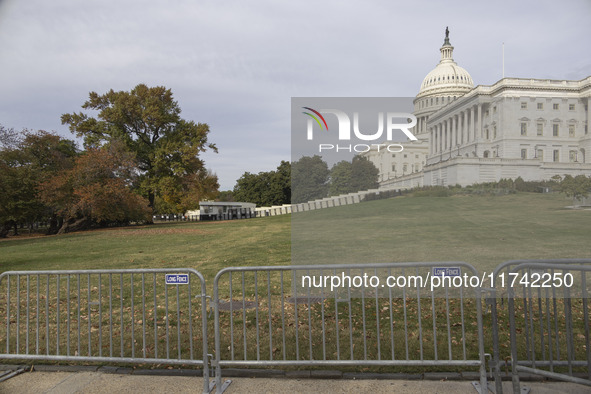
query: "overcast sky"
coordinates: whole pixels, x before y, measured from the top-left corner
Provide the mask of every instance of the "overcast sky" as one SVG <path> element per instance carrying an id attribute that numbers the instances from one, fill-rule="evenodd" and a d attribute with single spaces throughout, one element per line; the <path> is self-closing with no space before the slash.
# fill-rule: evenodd
<path id="1" fill-rule="evenodd" d="M 290 97 L 321 96 L 365 96 L 414 97 L 424 77 L 439 61 L 445 28 L 449 26 L 455 60 L 471 74 L 475 84 L 492 84 L 502 77 L 502 43 L 505 43 L 505 73 L 508 77 L 580 79 L 591 75 L 591 0 L 549 1 L 379 1 L 375 0 L 319 1 L 132 1 L 0 0 L 0 124 L 7 127 L 52 130 L 69 138 L 74 137 L 60 122 L 60 114 L 78 111 L 90 92 L 104 93 L 110 89 L 128 91 L 139 83 L 171 88 L 185 119 L 208 123 L 211 129 L 210 140 L 218 146 L 219 154 L 205 154 L 206 165 L 218 174 L 222 190 L 231 189 L 244 171 L 257 172 L 275 169 L 281 160 L 290 160 Z"/>

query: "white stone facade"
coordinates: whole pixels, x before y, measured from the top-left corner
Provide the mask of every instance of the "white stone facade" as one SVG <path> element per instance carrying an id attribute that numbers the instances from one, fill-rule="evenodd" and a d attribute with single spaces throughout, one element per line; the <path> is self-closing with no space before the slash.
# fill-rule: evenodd
<path id="1" fill-rule="evenodd" d="M 468 73 L 452 60 L 453 49 L 447 37 L 441 49 L 442 59 L 435 69 L 427 75 L 414 102 L 418 124 L 413 131 L 422 142 L 416 145 L 405 143 L 405 150 L 396 156 L 407 152 L 407 157 L 421 157 L 422 164 L 413 162 L 415 172 L 391 171 L 405 162 L 395 161 L 388 152 L 370 152 L 366 154 L 380 171 L 379 186 L 403 188 L 427 185 L 466 185 L 520 177 L 526 180 L 544 180 L 556 175 L 591 175 L 591 141 L 590 126 L 591 77 L 578 81 L 504 78 L 490 86 L 481 85 L 470 89 L 472 81 Z"/>

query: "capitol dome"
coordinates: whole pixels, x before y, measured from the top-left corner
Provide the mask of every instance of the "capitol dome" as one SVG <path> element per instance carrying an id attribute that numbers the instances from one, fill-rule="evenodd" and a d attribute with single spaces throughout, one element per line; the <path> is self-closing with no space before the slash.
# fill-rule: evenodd
<path id="1" fill-rule="evenodd" d="M 458 65 L 453 59 L 453 51 L 454 47 L 449 43 L 449 30 L 446 29 L 446 35 L 444 43 L 440 49 L 441 53 L 441 59 L 439 63 L 423 80 L 417 99 L 426 97 L 445 96 L 462 96 L 471 90 L 474 86 L 472 78 L 466 70 Z"/>

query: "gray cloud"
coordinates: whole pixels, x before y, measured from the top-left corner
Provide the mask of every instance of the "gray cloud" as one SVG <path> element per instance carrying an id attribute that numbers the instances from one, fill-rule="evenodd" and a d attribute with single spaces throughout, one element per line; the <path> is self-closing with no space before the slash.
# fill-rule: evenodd
<path id="1" fill-rule="evenodd" d="M 501 2 L 494 5 L 476 2 L 452 1 L 395 2 L 385 1 L 311 1 L 289 2 L 263 1 L 172 1 L 167 3 L 135 1 L 92 1 L 83 3 L 63 0 L 49 2 L 4 0 L 0 5 L 0 123 L 9 127 L 55 130 L 64 135 L 72 137 L 59 120 L 60 114 L 79 110 L 89 91 L 128 90 L 137 84 L 162 85 L 172 89 L 187 119 L 208 123 L 211 127 L 210 139 L 220 147 L 220 154 L 205 154 L 207 165 L 218 174 L 223 189 L 232 188 L 237 178 L 245 171 L 256 172 L 274 169 L 282 159 L 289 160 L 291 96 L 415 96 L 424 76 L 437 64 L 445 26 L 449 26 L 456 61 L 469 71 L 477 84 L 492 84 L 501 77 L 501 44 L 505 42 L 506 76 L 580 79 L 590 74 L 591 55 L 584 48 L 591 29 L 588 22 L 591 4 L 585 0 L 557 4 L 551 1 Z"/>

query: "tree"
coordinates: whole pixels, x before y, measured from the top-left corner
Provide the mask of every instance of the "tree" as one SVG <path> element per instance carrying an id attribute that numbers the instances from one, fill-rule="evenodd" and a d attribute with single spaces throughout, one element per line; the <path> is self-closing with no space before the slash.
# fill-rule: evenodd
<path id="1" fill-rule="evenodd" d="M 355 156 L 352 160 L 352 162 L 342 161 L 334 165 L 331 170 L 330 195 L 336 195 L 345 194 L 364 190 L 373 189 L 378 187 L 378 176 L 379 172 L 372 162 L 365 157 L 359 156 Z"/>
<path id="2" fill-rule="evenodd" d="M 59 226 L 53 228 L 57 234 L 85 229 L 93 226 L 102 226 L 126 224 L 133 221 L 138 222 L 145 222 L 149 220 L 151 215 L 147 200 L 131 191 L 129 185 L 133 184 L 134 172 L 136 165 L 133 155 L 120 146 L 113 144 L 102 148 L 90 148 L 77 158 L 71 169 L 58 173 L 39 185 L 40 197 L 43 202 L 52 208 L 59 218 Z"/>
<path id="3" fill-rule="evenodd" d="M 350 193 L 351 188 L 352 165 L 350 162 L 343 160 L 333 166 L 331 170 L 330 177 L 330 195 L 333 196 Z"/>
<path id="4" fill-rule="evenodd" d="M 565 177 L 561 180 L 560 185 L 560 191 L 568 197 L 573 197 L 573 207 L 578 199 L 579 202 L 582 198 L 588 197 L 589 193 L 591 190 L 591 178 L 589 178 L 584 175 L 578 175 L 574 177 L 570 175 L 565 175 Z"/>
<path id="5" fill-rule="evenodd" d="M 327 165 L 320 156 L 314 155 L 313 157 L 305 156 L 292 164 L 292 203 L 298 203 L 310 201 L 326 197 L 329 189 L 329 178 L 330 172 Z"/>
<path id="6" fill-rule="evenodd" d="M 74 142 L 44 131 L 31 132 L 26 130 L 19 134 L 15 134 L 12 129 L 7 131 L 0 127 L 0 222 L 2 226 L 0 230 L 0 237 L 5 237 L 12 226 L 17 233 L 17 223 L 24 223 L 31 224 L 36 221 L 51 219 L 53 212 L 39 199 L 37 187 L 39 183 L 55 174 L 72 167 L 73 159 L 78 153 Z"/>
<path id="7" fill-rule="evenodd" d="M 204 123 L 197 123 L 180 118 L 181 110 L 170 89 L 163 87 L 148 87 L 142 83 L 129 92 L 112 90 L 102 95 L 91 92 L 87 101 L 82 105 L 82 109 L 99 111 L 97 117 L 92 117 L 82 112 L 61 115 L 62 124 L 68 124 L 71 131 L 80 137 L 84 137 L 84 145 L 88 148 L 97 148 L 119 140 L 127 149 L 135 154 L 139 176 L 135 187 L 148 199 L 150 207 L 158 209 L 156 198 L 162 205 L 162 209 L 174 206 L 177 211 L 187 206 L 196 207 L 195 201 L 217 192 L 217 177 L 207 172 L 199 155 L 208 148 L 217 152 L 216 146 L 208 142 L 209 126 Z M 201 193 L 191 198 L 187 198 L 187 193 Z"/>
<path id="8" fill-rule="evenodd" d="M 262 172 L 257 174 L 253 174 L 246 172 L 238 179 L 233 191 L 233 196 L 234 200 L 239 201 L 251 202 L 261 206 L 267 206 L 287 204 L 290 202 L 291 194 L 291 163 L 282 160 L 276 171 Z"/>

